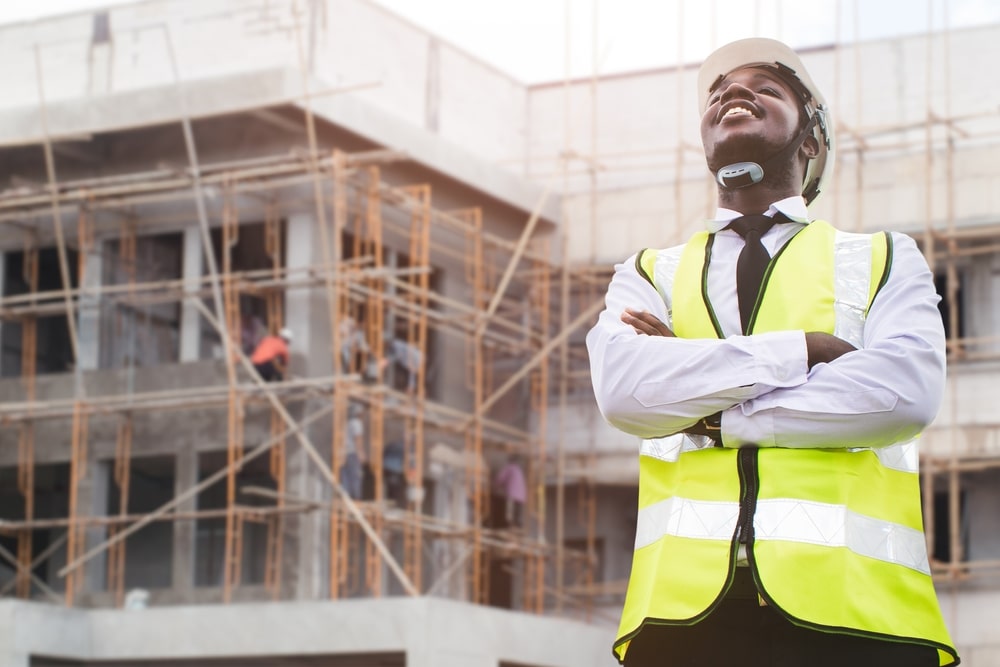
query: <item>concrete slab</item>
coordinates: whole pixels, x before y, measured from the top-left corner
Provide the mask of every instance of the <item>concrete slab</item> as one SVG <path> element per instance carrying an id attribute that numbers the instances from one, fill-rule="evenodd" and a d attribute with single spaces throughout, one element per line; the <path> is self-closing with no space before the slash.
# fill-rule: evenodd
<path id="1" fill-rule="evenodd" d="M 432 598 L 387 598 L 372 600 L 189 606 L 130 610 L 74 610 L 38 603 L 9 600 L 0 601 L 0 618 L 12 619 L 15 642 L 0 642 L 0 663 L 8 665 L 7 655 L 41 655 L 69 660 L 106 661 L 133 661 L 275 656 L 299 656 L 405 652 L 409 667 L 437 665 L 488 666 L 502 662 L 553 667 L 609 667 L 615 663 L 610 654 L 613 628 Z"/>
<path id="2" fill-rule="evenodd" d="M 0 109 L 0 147 L 40 144 L 48 137 L 55 140 L 177 122 L 185 118 L 203 118 L 290 104 L 306 110 L 311 108 L 316 116 L 382 146 L 402 152 L 418 163 L 527 213 L 535 209 L 542 197 L 543 187 L 472 153 L 460 145 L 449 142 L 437 134 L 409 123 L 352 94 L 333 94 L 338 88 L 313 78 L 304 89 L 301 72 L 288 68 L 273 68 L 108 94 L 54 102 L 45 106 L 44 119 L 39 105 Z M 560 217 L 559 196 L 551 194 L 541 210 L 542 219 L 557 223 Z"/>

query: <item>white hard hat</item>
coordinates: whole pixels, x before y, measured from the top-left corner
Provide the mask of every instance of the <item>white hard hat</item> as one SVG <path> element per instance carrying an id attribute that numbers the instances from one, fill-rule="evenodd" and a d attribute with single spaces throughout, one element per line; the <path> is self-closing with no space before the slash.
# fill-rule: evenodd
<path id="1" fill-rule="evenodd" d="M 293 339 L 293 334 L 290 328 L 284 327 L 279 332 L 279 337 L 289 342 Z"/>
<path id="2" fill-rule="evenodd" d="M 764 38 L 750 38 L 733 42 L 721 47 L 708 56 L 698 72 L 699 115 L 706 109 L 709 96 L 721 78 L 738 69 L 749 67 L 764 67 L 772 69 L 801 96 L 808 118 L 818 116 L 813 132 L 819 146 L 819 154 L 807 164 L 802 193 L 808 204 L 818 195 L 829 164 L 832 165 L 834 150 L 834 130 L 830 113 L 823 96 L 809 75 L 797 54 L 785 44 L 776 40 Z"/>

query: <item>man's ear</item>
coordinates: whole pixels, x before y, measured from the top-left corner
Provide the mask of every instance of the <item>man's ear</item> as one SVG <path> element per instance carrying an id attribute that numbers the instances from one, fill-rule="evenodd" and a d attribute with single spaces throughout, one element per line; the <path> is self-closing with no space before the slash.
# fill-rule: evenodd
<path id="1" fill-rule="evenodd" d="M 800 150 L 802 150 L 806 157 L 810 159 L 816 158 L 819 153 L 819 144 L 814 135 L 809 135 L 804 141 Z"/>

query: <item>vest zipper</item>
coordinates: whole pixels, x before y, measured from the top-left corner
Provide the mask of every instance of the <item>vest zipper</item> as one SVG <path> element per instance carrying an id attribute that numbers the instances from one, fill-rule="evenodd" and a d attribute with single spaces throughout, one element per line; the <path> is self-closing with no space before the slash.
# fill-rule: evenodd
<path id="1" fill-rule="evenodd" d="M 742 492 L 740 503 L 740 510 L 737 523 L 737 531 L 738 543 L 747 545 L 747 555 L 750 559 L 750 550 L 753 540 L 753 518 L 755 513 L 758 489 L 757 470 L 757 447 L 743 447 L 738 450 L 738 471 L 741 482 Z"/>

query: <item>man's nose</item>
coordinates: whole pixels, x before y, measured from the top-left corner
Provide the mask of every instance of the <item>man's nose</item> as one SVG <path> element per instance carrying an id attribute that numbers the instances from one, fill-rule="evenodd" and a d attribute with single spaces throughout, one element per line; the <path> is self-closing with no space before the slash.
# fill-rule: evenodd
<path id="1" fill-rule="evenodd" d="M 721 93 L 720 96 L 720 103 L 724 103 L 733 99 L 753 99 L 754 94 L 749 88 L 735 81 L 729 83 Z"/>

